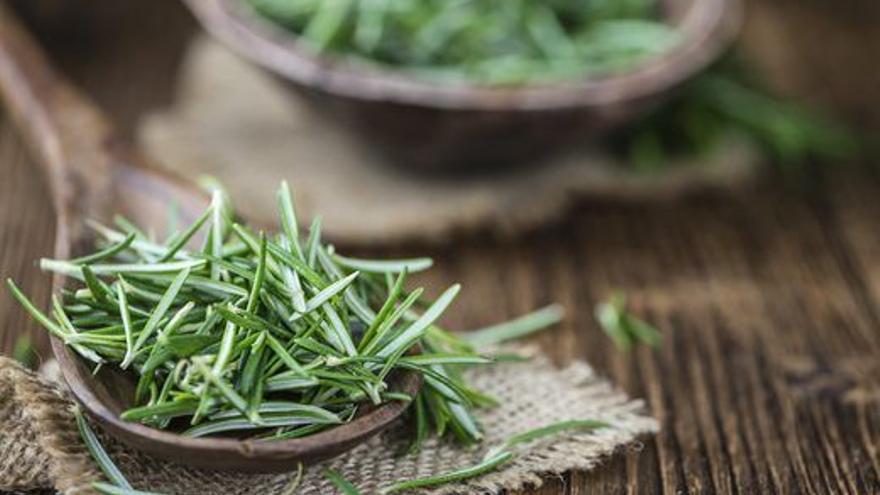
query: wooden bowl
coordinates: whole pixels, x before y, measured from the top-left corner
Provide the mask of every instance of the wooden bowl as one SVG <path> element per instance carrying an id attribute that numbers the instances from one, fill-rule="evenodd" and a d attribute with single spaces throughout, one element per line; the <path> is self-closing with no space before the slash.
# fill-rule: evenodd
<path id="1" fill-rule="evenodd" d="M 525 161 L 567 144 L 594 137 L 642 115 L 666 97 L 670 91 L 717 59 L 730 43 L 741 22 L 740 0 L 662 0 L 663 15 L 682 34 L 682 41 L 667 53 L 650 59 L 627 72 L 592 78 L 579 78 L 551 84 L 512 86 L 486 86 L 429 82 L 391 69 L 383 69 L 327 56 L 319 56 L 293 34 L 248 10 L 240 0 L 184 0 L 206 30 L 233 50 L 289 82 L 291 87 L 351 127 L 403 166 L 434 169 L 505 165 Z"/>

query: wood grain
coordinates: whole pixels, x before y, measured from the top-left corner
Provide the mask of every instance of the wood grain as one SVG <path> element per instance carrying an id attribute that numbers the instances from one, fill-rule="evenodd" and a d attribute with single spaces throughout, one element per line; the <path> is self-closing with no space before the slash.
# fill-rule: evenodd
<path id="1" fill-rule="evenodd" d="M 455 328 L 479 326 L 557 300 L 566 305 L 570 315 L 559 329 L 534 338 L 560 362 L 584 358 L 634 396 L 645 397 L 663 429 L 639 451 L 622 452 L 591 473 L 573 473 L 528 494 L 828 493 L 859 494 L 880 493 L 880 211 L 880 176 L 870 169 L 854 173 L 840 169 L 816 184 L 808 196 L 781 186 L 766 187 L 745 197 L 688 199 L 666 205 L 585 203 L 562 225 L 509 242 L 480 238 L 457 239 L 455 247 L 437 251 L 438 270 L 426 280 L 435 292 L 450 281 L 461 281 L 466 288 L 446 323 Z M 865 129 L 877 129 L 880 117 L 876 87 L 880 68 L 864 62 L 878 46 L 858 41 L 875 39 L 876 31 L 863 28 L 880 18 L 872 0 L 855 1 L 832 13 L 822 1 L 753 1 L 747 31 L 749 52 L 765 56 L 767 72 L 788 77 L 778 85 L 793 94 L 813 95 Z M 5 120 L 0 127 L 0 272 L 23 282 L 27 292 L 46 297 L 50 280 L 34 271 L 33 260 L 51 251 L 53 224 L 45 187 Z M 155 46 L 146 47 L 141 61 L 128 60 L 125 48 L 86 44 L 92 56 L 70 54 L 65 64 L 128 129 L 147 101 L 155 104 L 165 98 L 153 88 L 168 87 L 168 81 L 148 68 L 171 66 Z M 592 305 L 614 288 L 628 292 L 635 311 L 659 326 L 665 336 L 661 349 L 639 349 L 629 355 L 616 352 L 592 319 Z M 16 331 L 35 329 L 5 295 L 0 298 L 0 344 L 8 351 Z M 803 41 L 818 31 L 825 40 L 835 31 L 848 32 L 849 44 L 829 43 L 821 56 L 808 54 L 820 43 Z M 171 33 L 165 51 L 178 50 L 186 36 Z M 159 14 L 138 11 L 139 1 L 130 3 L 152 29 Z M 175 2 L 156 2 L 157 11 L 180 13 Z M 118 38 L 118 45 L 141 46 L 134 35 Z M 421 248 L 403 246 L 394 251 L 423 252 Z M 774 49 L 755 50 L 758 41 Z"/>

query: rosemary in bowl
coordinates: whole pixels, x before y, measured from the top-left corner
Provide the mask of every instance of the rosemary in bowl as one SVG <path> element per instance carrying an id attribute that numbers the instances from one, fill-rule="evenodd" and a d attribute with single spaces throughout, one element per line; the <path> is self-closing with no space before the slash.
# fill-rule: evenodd
<path id="1" fill-rule="evenodd" d="M 555 81 L 575 77 L 589 77 L 625 70 L 654 55 L 665 52 L 678 42 L 676 31 L 659 19 L 660 5 L 654 0 L 588 2 L 573 0 L 453 0 L 242 0 L 258 14 L 296 35 L 314 50 L 407 72 L 437 81 L 488 84 L 516 84 Z"/>
<path id="2" fill-rule="evenodd" d="M 113 366 L 134 374 L 138 380 L 131 407 L 120 417 L 193 437 L 222 434 L 269 440 L 303 437 L 350 421 L 365 407 L 391 401 L 414 402 L 411 412 L 416 449 L 432 427 L 439 436 L 451 431 L 463 443 L 474 443 L 483 437 L 473 409 L 493 401 L 468 385 L 461 373 L 461 367 L 490 364 L 493 360 L 477 353 L 470 344 L 437 326 L 436 322 L 457 295 L 460 286 L 449 287 L 435 300 L 426 299 L 422 289 L 406 289 L 408 274 L 431 268 L 431 259 L 368 260 L 343 256 L 321 240 L 321 222 L 317 219 L 306 234 L 300 232 L 289 188 L 283 182 L 278 192 L 280 231 L 276 234 L 259 233 L 234 221 L 225 193 L 215 190 L 211 204 L 189 227 L 159 242 L 122 219 L 118 229 L 91 223 L 101 243 L 97 252 L 71 260 L 41 260 L 42 269 L 63 274 L 74 283 L 52 299 L 51 317 L 43 313 L 8 279 L 12 294 L 39 323 L 95 367 Z M 559 321 L 559 309 L 552 307 L 484 335 L 483 340 L 496 341 Z M 415 397 L 391 390 L 388 379 L 400 369 L 419 374 L 424 384 Z"/>

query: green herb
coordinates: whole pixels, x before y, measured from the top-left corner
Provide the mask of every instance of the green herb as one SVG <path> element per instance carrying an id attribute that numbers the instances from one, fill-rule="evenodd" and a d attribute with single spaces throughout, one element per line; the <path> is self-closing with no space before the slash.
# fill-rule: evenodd
<path id="1" fill-rule="evenodd" d="M 513 458 L 513 454 L 509 452 L 501 452 L 473 466 L 458 470 L 445 474 L 400 482 L 384 488 L 378 492 L 383 495 L 418 488 L 441 485 L 464 480 L 472 478 L 494 470 L 509 461 Z"/>
<path id="2" fill-rule="evenodd" d="M 536 0 L 507 1 L 415 0 L 404 2 L 388 0 L 243 0 L 258 13 L 297 35 L 316 51 L 405 71 L 417 76 L 443 82 L 474 82 L 482 84 L 514 84 L 551 81 L 575 77 L 592 77 L 629 68 L 674 46 L 680 40 L 675 30 L 658 19 L 660 8 L 656 0 L 642 0 L 634 2 L 579 2 L 568 0 L 548 2 Z"/>
<path id="3" fill-rule="evenodd" d="M 339 473 L 331 469 L 329 469 L 324 472 L 324 476 L 344 495 L 360 495 L 360 491 L 348 481 Z"/>
<path id="4" fill-rule="evenodd" d="M 90 224 L 111 246 L 75 261 L 41 260 L 41 267 L 82 283 L 53 298 L 51 317 L 40 312 L 10 280 L 11 293 L 38 322 L 84 358 L 99 365 L 105 363 L 133 372 L 138 377 L 133 406 L 120 417 L 160 428 L 188 421 L 186 435 L 197 436 L 232 433 L 261 438 L 284 438 L 319 432 L 350 420 L 358 406 L 403 399 L 417 404 L 410 416 L 417 426 L 416 446 L 430 433 L 451 434 L 464 443 L 478 442 L 483 436 L 473 410 L 495 402 L 470 386 L 460 372 L 462 367 L 489 365 L 495 361 L 477 353 L 470 344 L 437 326 L 437 321 L 456 298 L 460 287 L 454 284 L 433 301 L 425 299 L 423 288 L 405 289 L 407 274 L 432 267 L 430 258 L 374 260 L 345 256 L 320 241 L 320 231 L 301 232 L 289 187 L 282 182 L 277 194 L 280 232 L 274 235 L 258 234 L 234 221 L 226 194 L 215 186 L 209 207 L 181 232 L 172 232 L 164 244 L 143 237 L 135 225 L 119 217 L 123 232 L 94 222 Z M 521 336 L 558 321 L 561 309 L 552 306 L 507 324 L 477 334 L 479 343 L 491 343 Z M 401 370 L 423 375 L 425 384 L 417 397 L 404 396 L 390 388 L 392 377 Z M 415 347 L 422 349 L 419 355 L 406 354 Z"/>
<path id="5" fill-rule="evenodd" d="M 87 256 L 82 257 L 71 260 L 72 263 L 85 265 L 106 259 L 112 257 L 128 248 L 136 238 L 136 234 L 131 231 L 123 240 L 113 244 L 102 250 Z"/>
<path id="6" fill-rule="evenodd" d="M 611 149 L 624 156 L 635 170 L 646 171 L 661 170 L 677 157 L 707 157 L 723 143 L 731 139 L 743 139 L 754 144 L 766 159 L 787 168 L 811 160 L 827 161 L 850 157 L 857 151 L 859 144 L 853 135 L 846 129 L 809 108 L 771 96 L 759 83 L 748 79 L 746 70 L 729 58 L 688 82 L 667 101 L 647 116 L 612 134 L 609 143 Z"/>
<path id="7" fill-rule="evenodd" d="M 26 334 L 21 334 L 16 339 L 13 347 L 12 358 L 17 361 L 23 366 L 30 369 L 34 369 L 36 355 L 30 337 Z"/>
<path id="8" fill-rule="evenodd" d="M 65 339 L 68 335 L 59 325 L 51 320 L 38 309 L 20 290 L 11 279 L 7 279 L 7 285 L 13 296 L 31 316 L 35 320 L 52 334 L 60 338 Z"/>
<path id="9" fill-rule="evenodd" d="M 658 346 L 662 337 L 657 329 L 628 312 L 626 306 L 626 297 L 621 293 L 615 293 L 605 302 L 601 302 L 596 306 L 595 315 L 602 328 L 620 350 L 628 351 L 636 343 L 642 343 L 652 346 Z"/>
<path id="10" fill-rule="evenodd" d="M 560 321 L 562 309 L 553 305 L 508 323 L 478 331 L 466 342 L 436 324 L 460 291 L 456 283 L 431 302 L 423 297 L 423 288 L 405 289 L 408 272 L 429 269 L 430 259 L 372 260 L 343 256 L 320 241 L 320 232 L 300 233 L 289 189 L 283 183 L 278 193 L 281 234 L 255 234 L 245 226 L 233 222 L 225 196 L 216 189 L 210 206 L 193 224 L 160 245 L 136 233 L 136 227 L 121 219 L 125 232 L 96 224 L 92 226 L 114 249 L 102 248 L 100 256 L 85 256 L 86 263 L 43 259 L 41 266 L 82 283 L 52 298 L 51 318 L 35 307 L 11 280 L 7 281 L 11 293 L 36 320 L 87 360 L 130 369 L 138 378 L 134 406 L 121 414 L 122 419 L 164 428 L 182 421 L 191 423 L 183 435 L 198 436 L 233 433 L 263 440 L 299 438 L 351 421 L 361 406 L 395 400 L 413 402 L 409 415 L 414 424 L 413 451 L 431 434 L 452 435 L 466 445 L 484 438 L 474 410 L 495 404 L 493 399 L 470 387 L 460 371 L 465 367 L 490 365 L 496 361 L 475 351 L 472 344 L 489 345 L 520 337 Z M 571 421 L 516 435 L 503 444 L 481 464 L 440 476 L 403 482 L 384 488 L 383 493 L 458 481 L 485 473 L 510 460 L 513 446 L 567 429 L 598 427 L 601 423 Z M 113 464 L 79 412 L 76 418 L 85 443 L 112 484 L 100 483 L 94 487 L 104 493 L 136 493 Z M 389 378 L 401 370 L 420 374 L 425 384 L 415 398 L 389 388 Z M 343 493 L 356 493 L 337 473 L 326 474 Z M 201 233 L 205 239 L 199 251 L 188 248 Z"/>
<path id="11" fill-rule="evenodd" d="M 518 445 L 534 441 L 546 437 L 573 430 L 592 430 L 609 427 L 608 423 L 595 420 L 571 420 L 559 422 L 529 430 L 515 435 L 504 440 L 503 443 L 489 450 L 486 455 L 487 459 Z"/>
<path id="12" fill-rule="evenodd" d="M 125 488 L 102 482 L 96 482 L 92 484 L 94 489 L 100 493 L 107 495 L 163 495 L 155 492 L 148 492 L 136 490 L 129 488 Z"/>
<path id="13" fill-rule="evenodd" d="M 302 462 L 297 463 L 297 473 L 296 477 L 292 480 L 286 488 L 280 495 L 294 495 L 296 492 L 302 480 L 304 472 L 304 466 Z"/>
<path id="14" fill-rule="evenodd" d="M 464 338 L 475 347 L 485 347 L 520 338 L 553 325 L 561 321 L 564 315 L 563 307 L 554 304 L 504 323 L 468 332 Z"/>
<path id="15" fill-rule="evenodd" d="M 74 409 L 75 418 L 80 435 L 89 452 L 98 465 L 101 470 L 116 486 L 131 491 L 132 487 L 118 468 L 113 462 L 86 421 L 79 409 Z"/>

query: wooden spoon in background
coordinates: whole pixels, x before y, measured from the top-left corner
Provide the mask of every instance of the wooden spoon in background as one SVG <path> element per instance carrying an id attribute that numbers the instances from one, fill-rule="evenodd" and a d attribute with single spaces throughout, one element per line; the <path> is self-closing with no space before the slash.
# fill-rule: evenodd
<path id="1" fill-rule="evenodd" d="M 92 233 L 84 225 L 84 219 L 107 220 L 118 212 L 147 229 L 161 232 L 169 204 L 179 204 L 183 219 L 191 221 L 208 205 L 207 195 L 190 184 L 155 169 L 133 148 L 120 140 L 102 112 L 52 68 L 43 53 L 7 7 L 0 3 L 0 89 L 5 105 L 49 180 L 53 204 L 57 217 L 54 257 L 64 259 L 84 253 L 93 245 Z M 340 454 L 387 427 L 405 411 L 406 403 L 393 401 L 364 412 L 352 422 L 305 438 L 277 441 L 257 441 L 228 438 L 192 438 L 119 419 L 119 414 L 131 406 L 135 381 L 131 375 L 106 367 L 94 377 L 87 365 L 60 340 L 52 337 L 52 348 L 68 386 L 84 410 L 110 434 L 137 449 L 184 464 L 208 468 L 253 471 L 288 471 L 296 468 L 298 462 L 311 463 Z M 422 383 L 415 373 L 401 373 L 391 384 L 391 388 L 414 395 Z M 64 276 L 53 277 L 53 290 L 57 292 L 65 283 Z"/>

